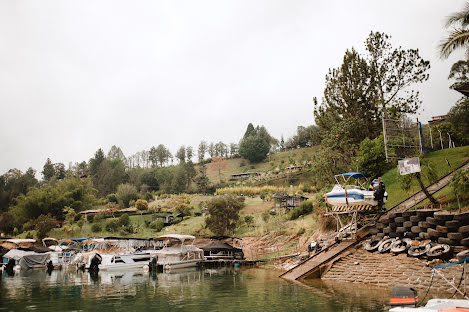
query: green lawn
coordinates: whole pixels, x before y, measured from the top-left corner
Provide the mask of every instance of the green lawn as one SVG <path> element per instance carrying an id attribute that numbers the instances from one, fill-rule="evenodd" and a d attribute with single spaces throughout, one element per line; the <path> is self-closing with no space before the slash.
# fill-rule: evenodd
<path id="1" fill-rule="evenodd" d="M 430 153 L 424 157 L 432 163 L 436 170 L 438 177 L 442 177 L 469 159 L 469 146 L 465 146 L 452 149 L 446 149 Z M 417 181 L 413 181 L 412 187 L 408 193 L 401 188 L 400 181 L 400 176 L 397 167 L 390 170 L 382 176 L 383 182 L 385 183 L 389 198 L 385 206 L 389 209 L 412 194 L 420 190 Z M 424 183 L 426 186 L 430 185 L 430 181 L 423 179 Z"/>

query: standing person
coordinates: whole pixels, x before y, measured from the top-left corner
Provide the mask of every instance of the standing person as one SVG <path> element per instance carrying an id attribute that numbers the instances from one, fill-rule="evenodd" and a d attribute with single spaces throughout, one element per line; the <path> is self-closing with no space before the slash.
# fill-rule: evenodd
<path id="1" fill-rule="evenodd" d="M 377 185 L 374 185 L 374 199 L 378 201 L 378 208 L 379 210 L 383 210 L 384 201 L 385 187 L 385 186 L 380 176 L 377 180 Z"/>

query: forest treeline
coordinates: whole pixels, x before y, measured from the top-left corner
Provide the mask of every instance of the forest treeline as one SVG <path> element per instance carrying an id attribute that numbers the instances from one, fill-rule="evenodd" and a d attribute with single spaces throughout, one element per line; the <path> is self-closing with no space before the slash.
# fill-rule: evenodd
<path id="1" fill-rule="evenodd" d="M 385 161 L 381 118 L 408 118 L 417 112 L 422 105 L 418 93 L 411 87 L 428 80 L 430 63 L 420 57 L 418 50 L 392 47 L 389 36 L 379 32 L 371 32 L 364 42 L 364 53 L 359 53 L 355 48 L 345 51 L 341 66 L 328 70 L 323 97 L 319 100 L 315 98 L 313 110 L 315 125 L 298 126 L 296 134 L 286 140 L 272 137 L 264 126 L 249 124 L 238 143 L 211 142 L 201 141 L 197 148 L 183 145 L 172 154 L 162 143 L 127 157 L 118 146 L 112 146 L 107 153 L 100 147 L 90 159 L 69 166 L 47 159 L 41 171 L 41 180 L 36 179 L 36 171 L 30 167 L 25 173 L 17 169 L 12 169 L 0 176 L 0 231 L 5 233 L 20 232 L 31 226 L 38 217 L 46 215 L 63 221 L 65 212 L 72 209 L 75 213 L 99 205 L 113 204 L 124 207 L 138 199 L 152 199 L 155 194 L 186 193 L 213 193 L 217 187 L 226 186 L 222 180 L 220 185 L 214 185 L 208 180 L 206 164 L 224 159 L 241 157 L 252 163 L 265 161 L 267 156 L 287 149 L 314 146 L 318 146 L 317 151 L 309 161 L 312 171 L 312 184 L 319 188 L 331 182 L 333 175 L 351 169 L 358 169 L 374 176 L 382 174 L 391 165 Z M 469 144 L 469 101 L 464 96 L 450 110 L 445 121 L 435 126 L 436 130 L 450 134 L 456 145 Z M 449 79 L 455 80 L 457 85 L 468 81 L 469 64 L 465 59 L 456 63 L 451 69 Z"/>

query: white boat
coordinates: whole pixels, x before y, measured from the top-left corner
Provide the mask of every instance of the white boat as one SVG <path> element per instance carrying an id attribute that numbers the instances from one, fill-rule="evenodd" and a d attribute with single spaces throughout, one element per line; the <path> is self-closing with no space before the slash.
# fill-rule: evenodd
<path id="1" fill-rule="evenodd" d="M 162 243 L 162 249 L 158 250 L 154 253 L 157 265 L 162 267 L 164 270 L 168 270 L 185 268 L 194 267 L 204 260 L 203 250 L 193 245 L 195 237 L 190 235 L 168 234 L 155 238 L 155 241 Z"/>
<path id="2" fill-rule="evenodd" d="M 469 300 L 459 299 L 430 299 L 424 307 L 396 307 L 389 310 L 391 312 L 442 312 L 446 311 L 457 312 L 469 312 Z"/>
<path id="3" fill-rule="evenodd" d="M 356 172 L 351 172 L 349 173 L 334 175 L 337 183 L 330 192 L 326 193 L 325 196 L 326 203 L 333 206 L 348 205 L 346 206 L 361 205 L 379 206 L 379 194 L 377 194 L 376 190 L 369 190 L 364 186 L 364 182 L 360 181 L 360 178 L 368 178 L 369 175 Z M 387 191 L 382 196 L 382 203 L 386 203 L 388 196 Z M 356 184 L 350 184 L 352 177 Z"/>
<path id="4" fill-rule="evenodd" d="M 100 258 L 100 262 L 98 265 L 99 270 L 110 271 L 116 270 L 137 269 L 142 269 L 147 266 L 150 261 L 151 257 L 151 253 L 138 253 L 116 254 L 102 254 L 96 253 L 92 256 L 89 256 L 85 268 L 89 270 L 92 266 L 93 259 L 96 257 Z"/>

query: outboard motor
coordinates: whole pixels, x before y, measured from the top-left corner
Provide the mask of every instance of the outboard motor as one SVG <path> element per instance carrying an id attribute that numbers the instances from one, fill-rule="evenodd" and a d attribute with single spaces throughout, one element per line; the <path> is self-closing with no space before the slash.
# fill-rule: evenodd
<path id="1" fill-rule="evenodd" d="M 14 274 L 14 272 L 13 271 L 16 264 L 16 260 L 15 259 L 9 258 L 7 264 L 5 266 L 5 271 L 10 275 Z"/>
<path id="2" fill-rule="evenodd" d="M 96 272 L 100 271 L 99 270 L 99 264 L 103 263 L 102 262 L 102 257 L 98 254 L 96 253 L 94 257 L 91 259 L 90 264 L 89 271 Z"/>
<path id="3" fill-rule="evenodd" d="M 158 264 L 157 266 L 158 256 L 156 255 L 152 257 L 149 263 L 149 271 L 152 272 L 156 272 L 157 270 Z"/>
<path id="4" fill-rule="evenodd" d="M 47 269 L 48 274 L 49 273 L 54 270 L 54 266 L 52 262 L 52 260 L 49 260 L 46 265 Z"/>
<path id="5" fill-rule="evenodd" d="M 396 286 L 398 287 L 394 287 L 391 291 L 390 298 L 390 304 L 392 307 L 401 306 L 411 306 L 416 307 L 418 302 L 418 298 L 417 291 L 412 288 L 408 287 L 400 286 Z"/>

